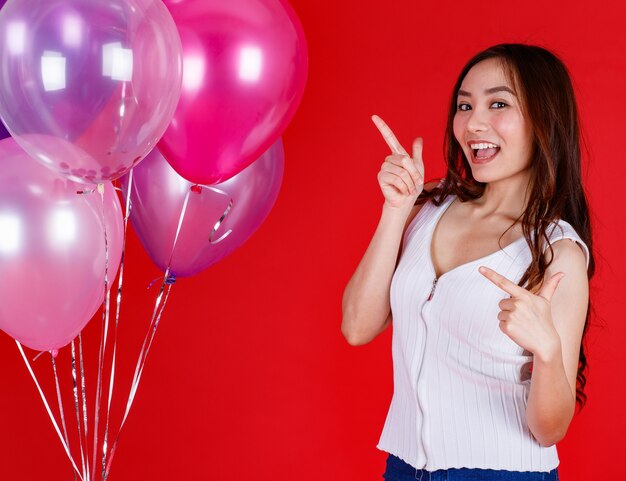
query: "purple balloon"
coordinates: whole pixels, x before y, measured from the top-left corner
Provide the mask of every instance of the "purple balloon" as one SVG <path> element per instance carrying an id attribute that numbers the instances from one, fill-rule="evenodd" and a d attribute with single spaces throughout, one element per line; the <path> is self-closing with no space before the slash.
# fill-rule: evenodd
<path id="1" fill-rule="evenodd" d="M 131 194 L 131 222 L 151 259 L 161 270 L 165 271 L 170 257 L 185 198 L 189 192 L 188 203 L 170 267 L 170 273 L 176 277 L 191 276 L 211 266 L 241 246 L 260 226 L 274 205 L 282 182 L 284 167 L 284 151 L 280 137 L 259 159 L 235 176 L 222 183 L 209 186 L 193 185 L 176 173 L 156 148 L 133 170 Z M 122 190 L 126 196 L 129 176 L 121 178 Z"/>
<path id="2" fill-rule="evenodd" d="M 0 329 L 30 348 L 44 351 L 57 349 L 69 343 L 83 328 L 102 304 L 104 295 L 105 251 L 102 198 L 98 192 L 77 194 L 87 187 L 71 181 L 39 164 L 20 148 L 13 138 L 0 140 L 0 277 L 3 281 L 0 291 Z M 109 250 L 108 279 L 112 281 L 120 264 L 123 239 L 123 222 L 121 206 L 113 186 L 108 181 L 104 186 L 104 211 Z"/>
<path id="3" fill-rule="evenodd" d="M 6 138 L 11 136 L 2 122 L 0 122 L 0 140 Z"/>
<path id="4" fill-rule="evenodd" d="M 5 138 L 10 137 L 10 135 L 6 128 L 4 124 L 0 120 L 0 140 Z M 6 0 L 0 0 L 0 9 L 3 7 L 6 2 Z"/>
<path id="5" fill-rule="evenodd" d="M 166 7 L 158 0 L 9 0 L 0 11 L 0 68 L 4 76 L 0 86 L 0 115 L 12 136 L 31 155 L 45 165 L 73 180 L 85 183 L 95 183 L 118 178 L 144 157 L 156 144 L 170 122 L 180 95 L 182 76 L 182 48 L 176 26 Z"/>
<path id="6" fill-rule="evenodd" d="M 213 184 L 225 181 L 238 173 L 257 159 L 280 137 L 295 114 L 303 94 L 307 76 L 308 62 L 307 46 L 302 26 L 292 7 L 284 0 L 164 0 L 178 27 L 183 46 L 184 68 L 182 93 L 174 117 L 158 145 L 165 158 L 180 175 L 194 183 Z"/>
<path id="7" fill-rule="evenodd" d="M 10 135 L 3 123 L 0 120 L 0 140 L 5 138 L 10 137 Z M 3 7 L 6 2 L 6 0 L 0 0 L 0 9 Z"/>

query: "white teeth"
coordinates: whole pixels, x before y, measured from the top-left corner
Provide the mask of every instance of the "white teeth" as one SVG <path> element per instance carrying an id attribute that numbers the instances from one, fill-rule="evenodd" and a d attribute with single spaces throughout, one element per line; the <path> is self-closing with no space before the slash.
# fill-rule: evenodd
<path id="1" fill-rule="evenodd" d="M 470 144 L 470 147 L 473 149 L 478 149 L 493 148 L 497 148 L 498 146 L 494 144 L 490 143 L 479 143 L 475 144 Z"/>

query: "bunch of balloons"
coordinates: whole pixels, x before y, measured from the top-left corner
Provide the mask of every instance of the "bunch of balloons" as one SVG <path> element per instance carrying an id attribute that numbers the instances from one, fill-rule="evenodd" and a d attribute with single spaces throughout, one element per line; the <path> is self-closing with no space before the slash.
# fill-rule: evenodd
<path id="1" fill-rule="evenodd" d="M 123 210 L 115 186 L 118 181 L 132 203 L 130 219 L 155 265 L 174 276 L 191 276 L 219 261 L 246 241 L 266 218 L 276 199 L 282 181 L 284 158 L 281 136 L 294 115 L 303 94 L 308 68 L 307 48 L 301 24 L 285 0 L 8 0 L 0 10 L 0 117 L 8 132 L 0 132 L 0 279 L 6 280 L 0 292 L 0 329 L 30 348 L 46 352 L 66 346 L 83 328 L 102 304 L 106 286 L 115 276 L 121 261 L 124 238 Z"/>

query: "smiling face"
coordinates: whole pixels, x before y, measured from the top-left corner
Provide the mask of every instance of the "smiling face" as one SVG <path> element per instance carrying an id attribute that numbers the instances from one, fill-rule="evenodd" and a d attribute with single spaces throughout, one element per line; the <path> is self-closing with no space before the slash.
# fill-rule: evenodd
<path id="1" fill-rule="evenodd" d="M 521 110 L 521 101 L 515 93 L 515 87 L 508 79 L 500 60 L 495 57 L 481 61 L 472 67 L 463 80 L 457 96 L 457 107 L 453 124 L 454 135 L 470 164 L 474 179 L 480 182 L 491 182 L 513 176 L 528 169 L 531 163 L 532 141 L 531 127 L 525 120 Z"/>

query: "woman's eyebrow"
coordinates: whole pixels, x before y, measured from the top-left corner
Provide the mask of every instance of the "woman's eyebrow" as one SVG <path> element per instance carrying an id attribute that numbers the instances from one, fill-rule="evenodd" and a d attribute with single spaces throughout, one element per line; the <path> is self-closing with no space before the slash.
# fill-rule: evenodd
<path id="1" fill-rule="evenodd" d="M 484 93 L 487 94 L 492 94 L 497 92 L 504 91 L 508 92 L 515 96 L 516 96 L 515 92 L 508 87 L 506 86 L 496 86 L 498 87 L 493 87 L 485 90 Z M 472 97 L 471 93 L 468 92 L 463 90 L 459 90 L 457 96 L 461 96 Z"/>

